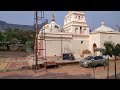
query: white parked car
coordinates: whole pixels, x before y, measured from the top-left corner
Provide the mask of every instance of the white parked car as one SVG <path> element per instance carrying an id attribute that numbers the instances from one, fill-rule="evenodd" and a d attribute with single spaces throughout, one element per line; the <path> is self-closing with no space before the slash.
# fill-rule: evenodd
<path id="1" fill-rule="evenodd" d="M 80 61 L 80 65 L 83 67 L 92 67 L 92 64 L 95 63 L 96 63 L 97 67 L 99 65 L 104 65 L 104 66 L 108 65 L 108 62 L 106 58 L 103 58 L 103 56 L 87 56 L 87 57 Z"/>

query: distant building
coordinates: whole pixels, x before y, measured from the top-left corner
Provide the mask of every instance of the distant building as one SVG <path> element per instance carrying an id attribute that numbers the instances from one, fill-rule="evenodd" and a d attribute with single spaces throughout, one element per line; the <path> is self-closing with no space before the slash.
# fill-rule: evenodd
<path id="1" fill-rule="evenodd" d="M 116 44 L 120 43 L 120 32 L 118 32 L 109 27 L 105 26 L 105 24 L 104 22 L 100 23 L 103 25 L 99 27 L 92 32 L 90 31 L 89 27 L 86 22 L 85 13 L 81 11 L 69 11 L 65 17 L 64 20 L 64 24 L 63 28 L 55 22 L 55 16 L 53 15 L 50 23 L 42 27 L 45 28 L 46 46 L 46 54 L 47 58 L 57 57 L 61 57 L 63 54 L 64 53 L 73 53 L 76 59 L 81 57 L 83 53 L 83 51 L 90 51 L 92 55 L 100 55 L 100 53 L 95 52 L 94 49 L 99 48 L 103 48 L 103 43 L 107 41 L 111 41 Z M 40 39 L 38 42 L 39 48 L 43 47 L 43 49 L 45 45 L 41 46 L 41 44 L 39 44 L 44 42 L 40 42 Z M 41 55 L 45 53 L 44 51 L 42 52 L 40 52 L 39 55 Z M 39 39 L 41 35 L 41 33 L 40 32 L 39 35 Z"/>

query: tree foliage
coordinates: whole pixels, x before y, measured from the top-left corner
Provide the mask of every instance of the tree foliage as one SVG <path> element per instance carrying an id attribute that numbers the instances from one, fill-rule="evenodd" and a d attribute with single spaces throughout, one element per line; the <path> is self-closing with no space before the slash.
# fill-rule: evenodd
<path id="1" fill-rule="evenodd" d="M 1 43 L 4 39 L 4 36 L 2 32 L 0 30 L 0 41 Z"/>
<path id="2" fill-rule="evenodd" d="M 106 42 L 104 43 L 105 49 L 105 54 L 111 56 L 113 55 L 115 59 L 114 58 L 115 68 L 115 79 L 117 79 L 116 70 L 116 60 L 117 58 L 115 57 L 120 55 L 120 44 L 115 45 L 114 43 L 110 42 Z M 108 59 L 108 61 L 109 61 L 109 60 Z M 108 66 L 109 68 L 109 65 Z"/>
<path id="3" fill-rule="evenodd" d="M 104 54 L 107 55 L 111 56 L 112 58 L 114 46 L 114 43 L 110 42 L 105 42 L 104 44 L 105 50 Z"/>
<path id="4" fill-rule="evenodd" d="M 25 46 L 27 41 L 31 42 L 31 46 L 33 47 L 34 46 L 35 32 L 33 31 L 29 31 L 31 30 L 27 31 L 18 29 L 13 29 L 9 28 L 4 31 L 6 32 L 0 32 L 0 41 L 6 43 L 7 43 L 8 47 L 10 44 L 23 44 Z"/>
<path id="5" fill-rule="evenodd" d="M 105 54 L 110 56 L 114 55 L 115 56 L 119 56 L 120 52 L 120 44 L 115 45 L 113 42 L 106 42 L 104 43 L 105 49 Z"/>

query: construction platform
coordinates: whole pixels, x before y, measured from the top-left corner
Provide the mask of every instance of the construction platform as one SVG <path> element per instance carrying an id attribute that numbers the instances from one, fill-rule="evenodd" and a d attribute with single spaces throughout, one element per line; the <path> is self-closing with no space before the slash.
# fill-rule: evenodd
<path id="1" fill-rule="evenodd" d="M 61 65 L 72 64 L 79 63 L 80 60 L 58 60 L 55 62 L 59 65 Z"/>
<path id="2" fill-rule="evenodd" d="M 72 65 L 79 64 L 79 61 L 81 60 L 57 60 L 51 59 L 53 60 L 48 60 L 46 64 L 46 61 L 43 65 L 42 63 L 40 64 L 38 64 L 38 68 L 40 68 L 44 67 L 44 64 L 47 65 L 48 68 L 49 66 L 52 67 L 56 68 L 60 66 L 69 65 L 70 65 L 74 64 Z M 35 69 L 37 67 L 34 65 L 33 64 L 32 69 Z"/>
<path id="3" fill-rule="evenodd" d="M 58 66 L 60 65 L 60 66 L 73 64 L 79 64 L 80 59 L 76 60 L 48 60 L 47 62 L 47 66 L 53 66 L 51 65 Z"/>

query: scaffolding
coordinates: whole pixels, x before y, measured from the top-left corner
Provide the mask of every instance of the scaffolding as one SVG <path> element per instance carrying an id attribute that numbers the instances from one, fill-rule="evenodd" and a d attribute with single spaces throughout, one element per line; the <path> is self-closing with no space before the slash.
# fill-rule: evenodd
<path id="1" fill-rule="evenodd" d="M 40 64 L 41 66 L 42 64 L 47 72 L 47 66 L 46 51 L 46 47 L 45 32 L 45 22 L 44 11 L 34 11 L 34 24 L 35 28 L 34 26 L 36 34 L 35 39 L 34 55 L 35 59 L 34 57 L 35 64 L 35 68 L 36 70 L 40 69 Z"/>

